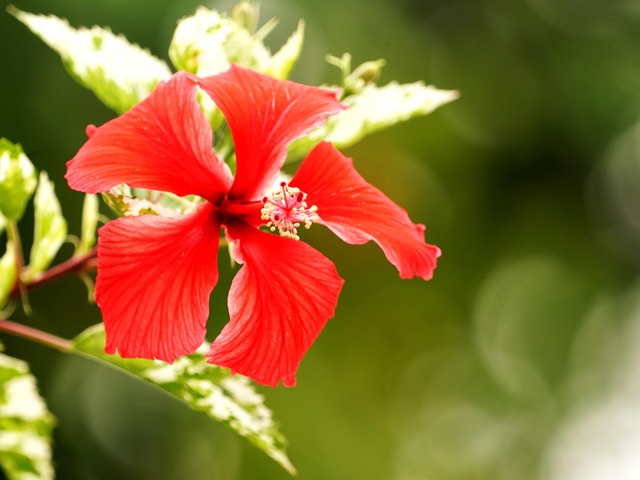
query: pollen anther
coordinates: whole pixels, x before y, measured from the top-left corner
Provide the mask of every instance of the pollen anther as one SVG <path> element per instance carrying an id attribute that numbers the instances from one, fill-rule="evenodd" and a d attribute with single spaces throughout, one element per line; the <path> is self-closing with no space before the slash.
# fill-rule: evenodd
<path id="1" fill-rule="evenodd" d="M 306 202 L 307 194 L 303 192 L 297 187 L 291 187 L 285 182 L 281 182 L 277 188 L 276 188 L 263 199 L 264 205 L 261 211 L 261 219 L 267 222 L 266 226 L 274 233 L 277 228 L 279 235 L 289 238 L 300 240 L 296 230 L 302 225 L 308 230 L 314 222 L 318 220 L 317 207 L 313 204 L 310 208 Z"/>

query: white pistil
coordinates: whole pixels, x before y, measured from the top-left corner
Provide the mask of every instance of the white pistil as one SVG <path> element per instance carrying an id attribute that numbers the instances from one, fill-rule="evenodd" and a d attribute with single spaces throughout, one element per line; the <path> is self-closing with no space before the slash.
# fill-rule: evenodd
<path id="1" fill-rule="evenodd" d="M 291 239 L 300 240 L 296 230 L 303 224 L 307 230 L 318 218 L 316 205 L 309 207 L 306 202 L 307 194 L 303 192 L 297 187 L 289 187 L 286 182 L 281 182 L 278 188 L 275 189 L 263 199 L 264 205 L 261 211 L 261 219 L 267 222 L 267 225 L 273 233 L 277 229 L 280 235 Z"/>

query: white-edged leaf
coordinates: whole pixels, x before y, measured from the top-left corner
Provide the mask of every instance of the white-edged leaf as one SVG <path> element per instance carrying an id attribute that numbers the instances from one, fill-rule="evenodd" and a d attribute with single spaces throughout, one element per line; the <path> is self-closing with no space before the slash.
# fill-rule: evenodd
<path id="1" fill-rule="evenodd" d="M 0 353 L 0 464 L 8 480 L 47 480 L 55 478 L 52 463 L 52 431 L 55 421 L 54 417 L 48 410 L 44 401 L 39 394 L 35 379 L 29 370 L 28 363 Z"/>
<path id="2" fill-rule="evenodd" d="M 212 419 L 221 423 L 261 450 L 292 474 L 296 471 L 286 454 L 286 441 L 273 418 L 271 410 L 265 406 L 263 396 L 257 393 L 249 379 L 238 375 L 232 376 L 229 371 L 206 363 L 205 353 L 209 350 L 208 344 L 203 344 L 194 354 L 182 357 L 170 364 L 164 362 L 141 359 L 123 359 L 117 355 L 104 354 L 105 336 L 103 325 L 99 324 L 86 330 L 75 339 L 73 346 L 74 350 L 91 358 L 99 360 L 121 369 L 139 379 L 149 382 L 174 398 L 181 401 L 191 408 L 202 412 Z"/>
<path id="3" fill-rule="evenodd" d="M 372 83 L 364 86 L 359 92 L 341 99 L 349 108 L 332 117 L 328 118 L 324 125 L 313 131 L 307 136 L 295 141 L 290 148 L 291 157 L 299 157 L 305 154 L 319 142 L 324 140 L 331 142 L 337 147 L 342 148 L 355 144 L 365 136 L 398 123 L 412 118 L 430 113 L 439 107 L 458 98 L 458 92 L 449 90 L 441 90 L 421 82 L 406 84 L 392 82 L 384 86 L 379 87 Z"/>
<path id="4" fill-rule="evenodd" d="M 92 91 L 104 104 L 118 113 L 123 113 L 147 96 L 160 80 L 164 80 L 170 77 L 171 71 L 165 63 L 137 45 L 129 43 L 123 35 L 115 35 L 108 29 L 95 26 L 88 28 L 83 27 L 76 29 L 70 26 L 67 21 L 52 15 L 37 15 L 22 11 L 11 6 L 8 11 L 24 24 L 60 55 L 66 68 L 79 83 Z"/>
<path id="5" fill-rule="evenodd" d="M 55 194 L 54 186 L 45 171 L 40 173 L 38 186 L 34 199 L 34 214 L 35 218 L 34 235 L 29 264 L 24 275 L 23 281 L 27 283 L 46 270 L 53 260 L 67 236 L 67 223 L 62 214 L 60 204 Z"/>
<path id="6" fill-rule="evenodd" d="M 14 221 L 18 221 L 23 216 L 25 208 L 35 189 L 37 184 L 35 168 L 29 159 L 25 154 L 20 144 L 14 144 L 5 138 L 0 138 L 0 213 L 9 220 Z"/>

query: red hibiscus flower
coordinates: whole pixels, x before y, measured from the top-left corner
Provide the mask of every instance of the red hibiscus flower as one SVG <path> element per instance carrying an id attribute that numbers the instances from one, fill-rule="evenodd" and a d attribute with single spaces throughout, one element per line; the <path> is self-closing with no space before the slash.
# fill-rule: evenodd
<path id="1" fill-rule="evenodd" d="M 96 300 L 102 312 L 107 336 L 105 351 L 127 357 L 155 358 L 170 362 L 197 349 L 205 337 L 209 298 L 218 278 L 217 259 L 221 229 L 232 244 L 233 259 L 242 265 L 232 282 L 228 298 L 230 320 L 207 352 L 208 361 L 269 385 L 295 385 L 295 373 L 302 357 L 334 312 L 343 282 L 331 261 L 298 238 L 298 228 L 322 223 L 347 243 L 360 244 L 374 240 L 403 277 L 431 278 L 439 249 L 424 242 L 424 226 L 412 224 L 406 212 L 365 181 L 354 169 L 351 161 L 326 142 L 314 147 L 290 182 L 277 182 L 290 143 L 344 108 L 332 91 L 279 80 L 234 65 L 225 73 L 201 79 L 178 72 L 130 111 L 92 131 L 89 139 L 68 164 L 66 177 L 71 188 L 88 193 L 104 192 L 119 184 L 173 193 L 179 196 L 196 195 L 206 200 L 192 213 L 171 217 L 144 215 L 114 219 L 99 230 Z M 211 97 L 226 119 L 236 147 L 236 177 L 212 149 L 212 131 L 195 98 L 198 86 Z"/>

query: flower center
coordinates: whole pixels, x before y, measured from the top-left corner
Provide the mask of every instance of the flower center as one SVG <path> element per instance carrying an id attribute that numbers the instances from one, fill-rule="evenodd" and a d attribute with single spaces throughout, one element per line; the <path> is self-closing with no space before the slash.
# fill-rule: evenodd
<path id="1" fill-rule="evenodd" d="M 317 209 L 315 205 L 308 207 L 306 200 L 307 194 L 303 192 L 297 187 L 289 187 L 286 182 L 281 182 L 279 186 L 263 198 L 264 205 L 261 211 L 261 216 L 262 220 L 267 221 L 267 225 L 273 233 L 277 228 L 280 235 L 289 238 L 300 240 L 296 230 L 303 224 L 305 228 L 309 229 L 313 222 L 318 220 Z"/>

